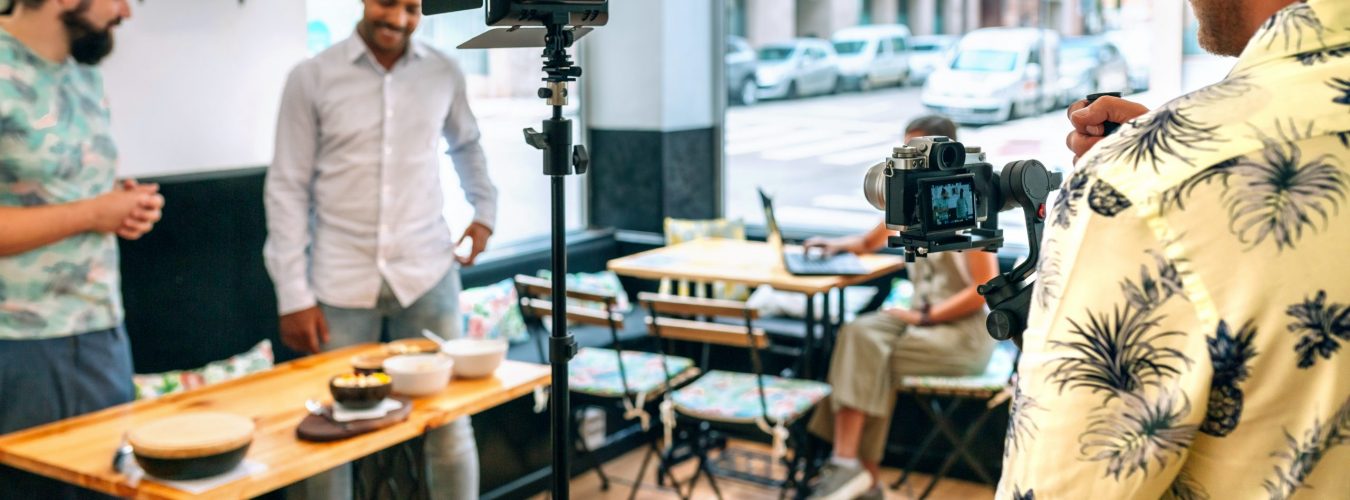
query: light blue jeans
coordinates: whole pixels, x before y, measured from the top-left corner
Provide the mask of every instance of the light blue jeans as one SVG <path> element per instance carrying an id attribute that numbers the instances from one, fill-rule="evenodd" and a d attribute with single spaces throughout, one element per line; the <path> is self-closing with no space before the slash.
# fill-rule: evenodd
<path id="1" fill-rule="evenodd" d="M 445 338 L 456 338 L 461 335 L 458 299 L 461 287 L 457 268 L 452 268 L 438 284 L 407 308 L 402 307 L 387 284 L 383 285 L 376 307 L 372 309 L 351 309 L 320 305 L 328 325 L 331 340 L 323 348 L 331 350 L 357 344 L 379 341 L 382 330 L 386 331 L 391 339 L 422 338 L 421 331 L 427 329 Z M 479 469 L 476 445 L 470 419 L 466 417 L 427 432 L 425 445 L 428 485 L 432 499 L 460 500 L 477 498 L 479 490 Z M 287 498 L 311 500 L 338 500 L 351 498 L 352 473 L 350 463 L 336 468 L 287 488 Z"/>

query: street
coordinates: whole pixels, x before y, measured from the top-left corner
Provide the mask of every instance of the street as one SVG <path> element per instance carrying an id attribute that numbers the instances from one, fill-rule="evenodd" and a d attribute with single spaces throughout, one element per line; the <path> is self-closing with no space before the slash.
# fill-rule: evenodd
<path id="1" fill-rule="evenodd" d="M 831 231 L 859 231 L 877 224 L 882 214 L 865 202 L 862 192 L 863 177 L 868 168 L 890 154 L 893 147 L 901 145 L 906 123 L 929 112 L 919 103 L 920 87 L 902 87 L 859 93 L 854 92 L 796 100 L 763 102 L 749 107 L 733 107 L 727 111 L 727 153 L 726 198 L 728 218 L 742 218 L 749 224 L 762 224 L 763 216 L 755 189 L 758 185 L 774 196 L 777 216 L 784 225 Z M 1061 140 L 1065 132 L 1063 108 L 1041 115 L 997 125 L 959 128 L 960 142 L 984 148 L 996 168 L 1017 159 L 1037 159 L 1053 169 L 1067 170 L 1071 159 Z M 1011 231 L 1020 233 L 1022 225 L 1012 217 L 1005 218 Z"/>

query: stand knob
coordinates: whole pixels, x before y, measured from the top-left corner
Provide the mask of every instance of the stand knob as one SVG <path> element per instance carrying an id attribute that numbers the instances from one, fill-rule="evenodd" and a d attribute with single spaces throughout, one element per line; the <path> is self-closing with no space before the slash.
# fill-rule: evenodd
<path id="1" fill-rule="evenodd" d="M 579 175 L 587 172 L 589 165 L 589 155 L 585 147 L 581 145 L 574 146 L 572 159 L 575 171 L 575 173 Z"/>
<path id="2" fill-rule="evenodd" d="M 991 311 L 986 321 L 986 327 L 990 334 L 994 339 L 1002 341 L 1007 340 L 1023 328 L 1016 316 L 1011 312 L 1006 310 L 996 309 Z"/>

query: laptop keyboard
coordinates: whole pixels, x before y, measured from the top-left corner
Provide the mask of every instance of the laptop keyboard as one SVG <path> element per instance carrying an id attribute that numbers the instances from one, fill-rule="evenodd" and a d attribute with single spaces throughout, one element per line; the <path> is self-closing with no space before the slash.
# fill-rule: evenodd
<path id="1" fill-rule="evenodd" d="M 865 273 L 860 261 L 850 255 L 840 255 L 825 259 L 809 258 L 800 254 L 791 254 L 787 256 L 789 271 L 797 273 L 824 274 L 860 274 Z"/>

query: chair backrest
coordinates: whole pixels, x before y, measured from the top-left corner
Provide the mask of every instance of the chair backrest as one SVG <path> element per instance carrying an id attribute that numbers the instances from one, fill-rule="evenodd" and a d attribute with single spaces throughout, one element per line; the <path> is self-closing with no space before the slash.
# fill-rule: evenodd
<path id="1" fill-rule="evenodd" d="M 566 289 L 565 296 L 569 299 L 566 311 L 567 319 L 572 322 L 619 329 L 623 328 L 624 315 L 615 311 L 616 297 L 609 293 Z M 546 279 L 525 275 L 517 275 L 514 279 L 517 289 L 522 315 L 536 319 L 550 318 L 552 314 L 552 284 Z M 603 311 L 576 304 L 573 301 L 585 301 L 603 304 Z"/>
<path id="2" fill-rule="evenodd" d="M 753 327 L 752 321 L 759 318 L 758 312 L 742 303 L 733 301 L 662 295 L 644 292 L 639 295 L 639 301 L 650 313 L 647 323 L 649 333 L 660 338 L 721 345 L 739 348 L 761 349 L 768 346 L 768 338 L 763 330 Z M 746 322 L 744 326 L 713 322 L 700 319 L 711 317 L 735 318 Z"/>

